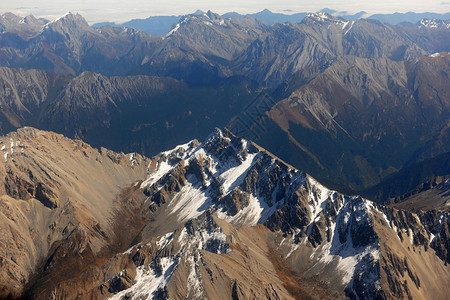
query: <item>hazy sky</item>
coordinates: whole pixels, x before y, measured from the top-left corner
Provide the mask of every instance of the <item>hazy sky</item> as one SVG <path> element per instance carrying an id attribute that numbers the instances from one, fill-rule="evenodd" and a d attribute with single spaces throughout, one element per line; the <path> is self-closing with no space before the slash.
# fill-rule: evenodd
<path id="1" fill-rule="evenodd" d="M 217 13 L 223 13 L 233 11 L 241 13 L 254 13 L 266 8 L 274 12 L 292 13 L 297 12 L 314 12 L 323 8 L 327 8 L 354 13 L 363 10 L 371 14 L 378 13 L 403 12 L 411 11 L 418 12 L 450 12 L 450 0 L 444 2 L 440 0 L 361 0 L 357 1 L 343 0 L 228 0 L 219 1 L 215 0 L 157 0 L 36 0 L 0 0 L 0 13 L 9 12 L 24 16 L 29 14 L 50 19 L 57 17 L 68 11 L 80 13 L 91 23 L 106 21 L 124 22 L 134 18 L 145 18 L 152 15 L 177 15 L 191 13 L 198 9 L 206 11 L 211 10 Z"/>

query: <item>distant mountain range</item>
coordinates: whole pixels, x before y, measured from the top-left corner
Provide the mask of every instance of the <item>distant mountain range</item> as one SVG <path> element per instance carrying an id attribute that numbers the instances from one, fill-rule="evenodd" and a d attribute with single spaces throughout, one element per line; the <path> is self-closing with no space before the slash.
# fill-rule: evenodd
<path id="1" fill-rule="evenodd" d="M 450 20 L 428 19 L 394 25 L 371 19 L 347 19 L 332 15 L 333 11 L 305 15 L 301 21 L 269 24 L 251 16 L 226 18 L 213 12 L 198 12 L 180 17 L 161 37 L 134 28 L 106 26 L 94 29 L 81 15 L 68 13 L 52 21 L 5 13 L 0 19 L 0 298 L 13 299 L 328 299 L 448 299 L 450 266 Z M 259 14 L 270 19 L 270 11 Z"/>
<path id="2" fill-rule="evenodd" d="M 245 121 L 244 129 L 251 129 L 249 137 L 293 165 L 306 171 L 334 188 L 361 193 L 407 167 L 450 151 L 448 118 L 450 93 L 447 82 L 449 74 L 450 26 L 447 20 L 424 19 L 415 24 L 392 25 L 369 19 L 347 20 L 324 12 L 307 15 L 300 23 L 268 24 L 251 17 L 229 19 L 210 12 L 198 12 L 181 18 L 169 33 L 161 37 L 152 36 L 136 29 L 111 27 L 93 28 L 78 14 L 67 14 L 51 22 L 6 14 L 1 19 L 0 50 L 2 106 L 1 130 L 6 133 L 25 125 L 60 132 L 70 137 L 82 138 L 97 147 L 107 146 L 117 151 L 135 151 L 150 156 L 193 137 L 204 138 L 215 126 L 236 125 L 246 117 L 247 109 L 259 101 L 261 94 L 268 100 L 263 110 Z M 403 186 L 394 194 L 370 191 L 367 195 L 400 195 L 420 184 L 419 178 L 416 183 Z"/>
<path id="3" fill-rule="evenodd" d="M 385 14 L 375 14 L 371 15 L 366 12 L 362 11 L 354 14 L 350 14 L 330 9 L 324 9 L 320 11 L 337 17 L 341 17 L 345 19 L 354 21 L 361 18 L 365 18 L 377 20 L 386 23 L 394 25 L 405 22 L 416 23 L 423 19 L 438 19 L 445 20 L 450 19 L 450 13 L 417 13 L 413 12 Z M 169 32 L 176 23 L 180 20 L 182 16 L 152 16 L 145 19 L 134 19 L 120 24 L 109 22 L 96 23 L 91 26 L 98 28 L 107 25 L 115 27 L 125 27 L 138 29 L 150 34 L 161 36 Z M 310 13 L 304 12 L 292 14 L 274 13 L 267 9 L 260 12 L 245 15 L 235 12 L 231 12 L 221 15 L 225 18 L 241 18 L 250 17 L 264 22 L 268 25 L 272 25 L 276 23 L 284 23 L 288 22 L 297 23 L 301 21 Z M 203 14 L 203 11 L 198 11 L 194 14 Z"/>

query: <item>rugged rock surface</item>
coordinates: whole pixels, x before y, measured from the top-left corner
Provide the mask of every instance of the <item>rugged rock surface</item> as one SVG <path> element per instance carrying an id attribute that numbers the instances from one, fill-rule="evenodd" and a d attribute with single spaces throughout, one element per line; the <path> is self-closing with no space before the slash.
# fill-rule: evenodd
<path id="1" fill-rule="evenodd" d="M 42 28 L 48 21 L 44 19 L 36 19 L 34 16 L 30 15 L 22 18 L 11 13 L 5 13 L 0 16 L 0 33 L 8 33 L 15 34 L 22 38 L 23 40 L 27 40 L 34 36 L 38 34 Z"/>
<path id="2" fill-rule="evenodd" d="M 69 265 L 72 257 L 80 256 L 87 261 L 93 256 L 101 256 L 102 252 L 112 246 L 116 247 L 124 243 L 127 248 L 131 239 L 113 228 L 119 223 L 118 219 L 122 214 L 124 221 L 130 216 L 124 211 L 133 209 L 133 203 L 127 203 L 119 195 L 123 189 L 143 177 L 147 166 L 147 159 L 137 154 L 118 154 L 105 149 L 99 151 L 82 142 L 68 139 L 60 135 L 29 128 L 23 128 L 0 139 L 1 158 L 0 169 L 1 183 L 0 187 L 1 201 L 0 224 L 1 232 L 0 247 L 1 251 L 0 298 L 8 296 L 17 297 L 22 294 L 25 284 L 33 280 L 33 274 L 39 274 L 41 270 L 50 270 L 58 267 L 58 272 L 64 278 L 64 271 L 71 268 L 78 269 L 77 265 Z M 133 229 L 137 222 L 128 219 Z"/>
<path id="3" fill-rule="evenodd" d="M 83 139 L 96 147 L 104 146 L 118 151 L 135 152 L 153 155 L 169 147 L 173 147 L 181 141 L 198 137 L 204 138 L 219 124 L 223 126 L 246 105 L 254 98 L 257 86 L 252 82 L 243 78 L 235 78 L 223 79 L 208 87 L 192 86 L 177 80 L 165 77 L 144 76 L 108 77 L 97 73 L 85 72 L 75 77 L 57 75 L 44 71 L 4 68 L 0 68 L 0 104 L 1 108 L 0 121 L 0 131 L 5 134 L 22 126 L 31 126 L 58 132 L 70 137 Z"/>
<path id="4" fill-rule="evenodd" d="M 449 277 L 448 256 L 448 214 L 433 212 L 415 213 L 376 205 L 360 197 L 344 195 L 326 188 L 308 175 L 297 170 L 255 145 L 218 129 L 202 143 L 193 141 L 162 153 L 147 162 L 140 156 L 119 154 L 105 150 L 99 152 L 80 142 L 32 129 L 25 129 L 4 138 L 5 184 L 2 207 L 4 242 L 3 271 L 3 295 L 18 296 L 34 270 L 36 275 L 27 287 L 31 298 L 52 297 L 58 299 L 85 298 L 89 297 L 122 299 L 143 297 L 162 298 L 234 298 L 238 297 L 331 299 L 342 298 L 424 298 L 445 299 L 447 295 L 445 278 Z M 147 180 L 139 181 L 139 176 L 147 168 Z M 62 162 L 59 157 L 58 149 L 68 157 Z M 119 187 L 135 181 L 120 193 Z M 31 242 L 36 235 L 42 238 Z M 75 158 L 79 165 L 71 163 Z"/>
<path id="5" fill-rule="evenodd" d="M 436 157 L 440 154 L 448 152 L 449 141 L 448 118 L 450 106 L 449 90 L 445 79 L 448 75 L 450 58 L 447 52 L 430 57 L 422 57 L 414 64 L 394 61 L 387 58 L 366 59 L 347 56 L 339 58 L 323 72 L 308 83 L 295 90 L 285 99 L 276 104 L 267 114 L 269 119 L 258 120 L 264 128 L 257 140 L 264 146 L 296 166 L 300 166 L 317 177 L 358 190 L 372 186 L 393 173 L 416 162 Z M 448 169 L 447 159 L 443 159 L 441 169 Z M 270 139 L 268 135 L 278 134 L 278 139 Z M 403 193 L 414 187 L 406 187 Z M 373 190 L 370 195 L 376 194 Z"/>
<path id="6" fill-rule="evenodd" d="M 438 210 L 439 211 L 449 211 L 450 207 L 450 180 L 449 176 L 438 176 L 418 186 L 413 190 L 400 196 L 389 199 L 390 206 L 403 209 L 418 211 Z"/>
<path id="7" fill-rule="evenodd" d="M 68 75 L 76 75 L 88 70 L 108 75 L 142 74 L 147 75 L 168 76 L 196 83 L 208 83 L 219 77 L 242 74 L 274 88 L 292 75 L 308 80 L 309 76 L 319 73 L 339 56 L 348 55 L 370 58 L 386 57 L 395 60 L 413 61 L 421 56 L 448 50 L 448 29 L 444 25 L 440 30 L 432 26 L 392 26 L 373 20 L 346 21 L 323 12 L 309 15 L 299 24 L 275 24 L 270 27 L 252 18 L 225 18 L 210 12 L 183 16 L 167 35 L 161 37 L 154 37 L 135 29 L 106 26 L 94 30 L 80 15 L 69 13 L 55 20 L 42 24 L 43 20 L 37 20 L 30 16 L 23 19 L 12 14 L 5 14 L 0 40 L 4 46 L 0 48 L 0 62 L 1 66 L 37 68 Z"/>
<path id="8" fill-rule="evenodd" d="M 259 116 L 246 121 L 245 129 L 263 128 L 263 133 L 252 133 L 251 138 L 288 162 L 343 190 L 362 192 L 411 164 L 432 158 L 449 151 L 448 125 L 445 118 L 448 113 L 449 30 L 447 21 L 425 20 L 417 24 L 388 25 L 375 20 L 348 21 L 323 12 L 306 16 L 303 22 L 267 25 L 250 17 L 227 19 L 211 12 L 183 16 L 166 36 L 153 37 L 134 29 L 105 26 L 98 29 L 91 28 L 80 15 L 70 13 L 42 25 L 43 20 L 35 20 L 23 28 L 22 19 L 10 14 L 5 15 L 3 30 L 0 36 L 0 66 L 36 68 L 77 77 L 73 80 L 35 71 L 50 83 L 41 89 L 35 80 L 16 80 L 30 83 L 33 89 L 12 88 L 9 79 L 4 79 L 5 102 L 16 104 L 4 106 L 1 130 L 6 133 L 23 124 L 60 132 L 71 137 L 81 138 L 95 146 L 103 146 L 122 151 L 138 151 L 149 156 L 195 137 L 204 138 L 216 126 L 223 127 L 241 111 L 258 102 L 255 92 L 261 86 L 276 88 L 267 104 L 267 110 L 281 100 L 281 104 L 273 108 L 265 124 L 257 124 Z M 157 100 L 158 106 L 146 96 L 156 100 L 150 80 L 136 77 L 122 78 L 105 76 L 139 75 L 168 76 L 188 83 L 188 89 L 179 88 L 181 81 L 168 86 L 168 79 L 152 79 L 166 84 Z M 43 106 L 22 108 L 19 102 L 26 103 L 30 99 L 42 99 L 47 114 L 39 112 Z M 58 120 L 59 115 L 72 116 L 73 121 Z M 162 117 L 150 122 L 143 121 L 149 115 Z M 87 110 L 86 103 L 96 103 L 98 108 Z M 174 139 L 158 145 L 166 134 Z M 365 194 L 374 200 L 380 193 Z M 42 98 L 57 99 L 51 105 Z M 194 108 L 207 107 L 196 115 Z M 422 178 L 413 187 L 430 179 Z M 47 111 L 54 103 L 58 108 Z M 133 98 L 133 105 L 129 105 L 128 98 Z M 122 89 L 133 90 L 128 94 Z M 156 107 L 162 111 L 152 111 Z"/>

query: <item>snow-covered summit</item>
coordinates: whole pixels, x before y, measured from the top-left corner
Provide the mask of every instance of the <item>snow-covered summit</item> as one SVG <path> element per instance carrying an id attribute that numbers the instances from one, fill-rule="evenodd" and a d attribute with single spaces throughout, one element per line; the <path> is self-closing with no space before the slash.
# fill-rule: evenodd
<path id="1" fill-rule="evenodd" d="M 189 24 L 191 25 L 194 24 L 212 26 L 216 26 L 227 27 L 230 22 L 221 16 L 210 11 L 206 12 L 207 13 L 201 12 L 197 12 L 193 14 L 185 15 L 180 18 L 179 22 L 175 24 L 172 28 L 166 35 L 161 38 L 164 39 L 168 38 L 172 36 L 181 28 Z"/>
<path id="2" fill-rule="evenodd" d="M 326 24 L 330 25 L 331 24 L 336 25 L 340 28 L 345 31 L 345 35 L 351 29 L 354 23 L 354 21 L 348 21 L 342 18 L 331 15 L 325 12 L 317 12 L 319 13 L 314 13 L 308 14 L 305 18 L 301 23 L 306 24 L 312 24 L 310 23 L 319 24 Z"/>
<path id="3" fill-rule="evenodd" d="M 214 282 L 220 278 L 231 276 L 229 270 L 236 268 L 252 281 L 253 263 L 259 266 L 266 266 L 264 258 L 268 251 L 275 251 L 285 260 L 294 264 L 295 269 L 300 262 L 308 265 L 308 276 L 328 276 L 333 288 L 344 290 L 346 295 L 362 298 L 378 298 L 383 294 L 380 264 L 388 257 L 396 264 L 398 258 L 387 252 L 383 239 L 389 238 L 393 244 L 403 242 L 402 234 L 406 231 L 409 237 L 406 242 L 409 248 L 420 243 L 429 247 L 425 231 L 416 225 L 419 219 L 411 215 L 399 217 L 397 212 L 380 207 L 359 196 L 347 196 L 327 188 L 308 175 L 293 168 L 255 144 L 235 136 L 230 131 L 217 129 L 201 143 L 195 140 L 161 153 L 153 158 L 148 167 L 148 177 L 140 186 L 146 196 L 143 214 L 152 220 L 146 229 L 158 233 L 151 242 L 141 243 L 126 251 L 123 256 L 131 258 L 137 265 L 137 274 L 133 284 L 117 293 L 113 298 L 131 297 L 135 298 L 148 296 L 156 298 L 166 295 L 167 291 L 195 298 L 211 296 L 213 292 L 206 288 L 210 279 Z M 111 279 L 110 289 L 114 290 L 114 282 L 126 280 L 127 276 L 122 270 Z M 269 237 L 272 250 L 261 250 Z M 186 288 L 182 288 L 174 282 L 186 282 Z M 409 270 L 412 280 L 418 282 L 413 271 Z M 378 232 L 380 226 L 387 229 Z M 248 268 L 252 274 L 245 273 Z M 251 241 L 244 242 L 250 236 Z"/>
<path id="4" fill-rule="evenodd" d="M 423 19 L 417 23 L 419 28 L 438 29 L 450 29 L 450 20 L 429 19 Z"/>
<path id="5" fill-rule="evenodd" d="M 44 25 L 41 31 L 45 31 L 50 29 L 55 30 L 59 30 L 60 28 L 64 28 L 69 31 L 73 30 L 74 28 L 81 27 L 89 27 L 89 26 L 86 20 L 78 13 L 74 14 L 69 11 L 70 12 L 67 12 L 63 15 L 49 22 Z"/>

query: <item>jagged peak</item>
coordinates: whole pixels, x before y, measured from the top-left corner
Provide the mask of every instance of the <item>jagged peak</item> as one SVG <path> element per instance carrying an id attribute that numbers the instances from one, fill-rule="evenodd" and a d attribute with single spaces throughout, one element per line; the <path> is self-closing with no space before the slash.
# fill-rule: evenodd
<path id="1" fill-rule="evenodd" d="M 327 23 L 331 22 L 332 23 L 336 23 L 341 24 L 339 23 L 347 22 L 346 20 L 340 17 L 334 16 L 326 12 L 320 11 L 316 13 L 314 13 L 308 14 L 301 23 L 315 22 L 316 23 Z"/>
<path id="2" fill-rule="evenodd" d="M 201 15 L 205 14 L 205 12 L 199 9 L 198 9 L 191 15 Z"/>
<path id="3" fill-rule="evenodd" d="M 54 28 L 56 26 L 62 26 L 73 25 L 75 24 L 84 27 L 89 27 L 88 23 L 87 22 L 79 13 L 73 14 L 71 11 L 67 12 L 63 15 L 47 23 L 43 26 L 43 30 L 48 29 Z"/>
<path id="4" fill-rule="evenodd" d="M 15 14 L 10 12 L 7 12 L 1 15 L 2 20 L 3 19 L 12 20 L 10 19 L 20 20 L 21 18 L 20 16 L 16 15 Z"/>
<path id="5" fill-rule="evenodd" d="M 345 34 L 349 33 L 348 32 L 352 27 L 354 23 L 354 21 L 348 21 L 340 17 L 334 16 L 326 12 L 320 11 L 320 12 L 309 14 L 302 20 L 301 24 L 334 24 L 338 26 L 343 30 L 345 30 Z"/>
<path id="6" fill-rule="evenodd" d="M 179 23 L 180 25 L 188 23 L 195 22 L 204 23 L 202 24 L 210 23 L 210 25 L 213 25 L 213 23 L 220 25 L 224 25 L 225 23 L 225 19 L 220 15 L 213 12 L 209 10 L 208 12 L 200 14 L 191 14 L 185 15 L 181 18 Z"/>
<path id="7" fill-rule="evenodd" d="M 336 18 L 326 12 L 322 11 L 320 11 L 316 13 L 311 13 L 306 16 L 306 18 L 309 18 L 314 19 L 318 21 L 322 21 L 332 19 L 336 19 Z"/>
<path id="8" fill-rule="evenodd" d="M 450 20 L 445 20 L 435 19 L 437 18 L 431 19 L 425 18 L 421 20 L 417 23 L 417 24 L 419 28 L 437 29 L 440 28 L 445 29 L 449 29 L 450 27 Z"/>

